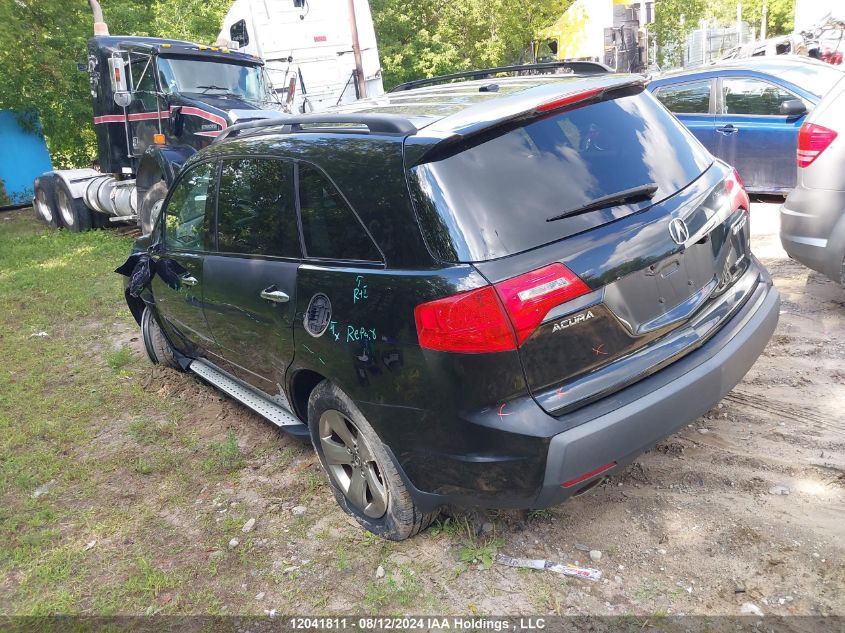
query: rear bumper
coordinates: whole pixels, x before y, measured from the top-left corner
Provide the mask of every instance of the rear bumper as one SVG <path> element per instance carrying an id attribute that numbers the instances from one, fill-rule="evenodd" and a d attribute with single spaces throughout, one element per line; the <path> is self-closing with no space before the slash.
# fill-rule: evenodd
<path id="1" fill-rule="evenodd" d="M 780 299 L 778 292 L 768 279 L 757 290 L 740 313 L 702 348 L 655 375 L 640 382 L 630 388 L 641 392 L 635 399 L 612 411 L 553 437 L 550 442 L 543 488 L 532 506 L 539 508 L 558 503 L 589 485 L 593 479 L 617 471 L 661 440 L 708 411 L 740 381 L 762 352 L 772 335 L 778 322 Z M 615 466 L 594 477 L 565 488 L 561 485 L 614 462 Z"/>
<path id="2" fill-rule="evenodd" d="M 841 283 L 843 274 L 842 266 L 845 255 L 845 192 L 830 190 L 807 189 L 799 186 L 789 196 L 780 209 L 780 238 L 784 249 L 790 257 L 811 269 L 819 272 L 836 281 Z"/>
<path id="3" fill-rule="evenodd" d="M 489 412 L 490 420 L 474 420 L 479 443 L 484 437 L 484 424 L 509 427 L 496 442 L 505 443 L 512 455 L 533 446 L 534 452 L 530 459 L 479 457 L 480 453 L 438 461 L 435 454 L 427 454 L 423 462 L 409 469 L 408 453 L 399 449 L 394 454 L 406 485 L 421 510 L 428 511 L 444 505 L 509 508 L 541 508 L 559 503 L 605 476 L 621 469 L 644 451 L 709 410 L 741 380 L 762 352 L 774 332 L 778 320 L 780 298 L 765 270 L 758 269 L 758 283 L 739 312 L 701 347 L 663 369 L 618 392 L 559 418 L 552 417 L 529 397 L 519 406 L 513 406 L 513 416 L 501 418 L 502 411 Z M 447 483 L 427 492 L 415 486 L 427 478 L 433 467 Z M 612 463 L 613 467 L 568 487 L 560 485 Z"/>

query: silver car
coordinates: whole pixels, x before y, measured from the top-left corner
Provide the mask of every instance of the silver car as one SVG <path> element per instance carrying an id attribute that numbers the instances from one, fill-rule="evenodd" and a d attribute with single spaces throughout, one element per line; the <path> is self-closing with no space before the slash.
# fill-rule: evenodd
<path id="1" fill-rule="evenodd" d="M 788 196 L 780 211 L 780 235 L 783 246 L 790 257 L 840 283 L 845 285 L 845 78 L 827 94 L 807 118 L 799 131 L 797 155 L 798 168 L 797 185 Z"/>

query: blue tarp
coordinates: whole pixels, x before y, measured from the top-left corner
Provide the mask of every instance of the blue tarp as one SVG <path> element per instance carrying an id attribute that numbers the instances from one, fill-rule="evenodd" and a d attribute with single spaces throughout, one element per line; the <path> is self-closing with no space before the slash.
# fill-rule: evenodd
<path id="1" fill-rule="evenodd" d="M 44 138 L 40 133 L 23 131 L 15 113 L 9 110 L 0 112 L 0 177 L 8 199 L 13 204 L 31 202 L 33 181 L 39 175 L 52 169 L 51 162 Z M 6 202 L 0 200 L 0 205 Z"/>

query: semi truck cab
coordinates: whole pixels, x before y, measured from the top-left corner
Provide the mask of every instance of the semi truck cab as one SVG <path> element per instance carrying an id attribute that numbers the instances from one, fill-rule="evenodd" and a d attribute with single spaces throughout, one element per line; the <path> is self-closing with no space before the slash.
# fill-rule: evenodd
<path id="1" fill-rule="evenodd" d="M 168 187 L 185 161 L 231 125 L 249 120 L 282 116 L 284 107 L 272 91 L 262 60 L 254 55 L 216 46 L 206 46 L 185 41 L 133 36 L 115 36 L 97 32 L 88 42 L 87 69 L 93 106 L 93 119 L 97 143 L 97 157 L 88 168 L 47 172 L 35 180 L 34 203 L 37 214 L 48 223 L 77 231 L 118 221 L 137 221 L 144 233 L 151 231 Z"/>

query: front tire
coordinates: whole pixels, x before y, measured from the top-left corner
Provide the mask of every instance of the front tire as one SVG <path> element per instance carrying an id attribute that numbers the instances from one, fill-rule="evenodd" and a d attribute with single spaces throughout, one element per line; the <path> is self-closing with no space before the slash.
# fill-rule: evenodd
<path id="1" fill-rule="evenodd" d="M 159 216 L 163 202 L 168 190 L 167 185 L 164 180 L 161 180 L 146 191 L 139 206 L 139 223 L 141 228 L 142 234 L 147 235 L 151 233 Z"/>
<path id="2" fill-rule="evenodd" d="M 91 229 L 91 213 L 81 198 L 74 198 L 73 195 L 65 181 L 59 178 L 57 182 L 56 191 L 56 205 L 60 222 L 62 226 L 73 232 L 82 232 Z"/>
<path id="3" fill-rule="evenodd" d="M 400 541 L 415 535 L 427 527 L 439 513 L 423 513 L 416 506 L 385 446 L 366 419 L 346 394 L 330 381 L 324 380 L 312 391 L 308 405 L 309 428 L 313 444 L 340 507 L 366 529 L 389 540 Z"/>
<path id="4" fill-rule="evenodd" d="M 154 364 L 158 364 L 175 369 L 181 370 L 174 351 L 164 334 L 155 318 L 150 307 L 145 307 L 141 319 L 141 327 L 144 345 L 146 353 L 150 361 Z"/>

